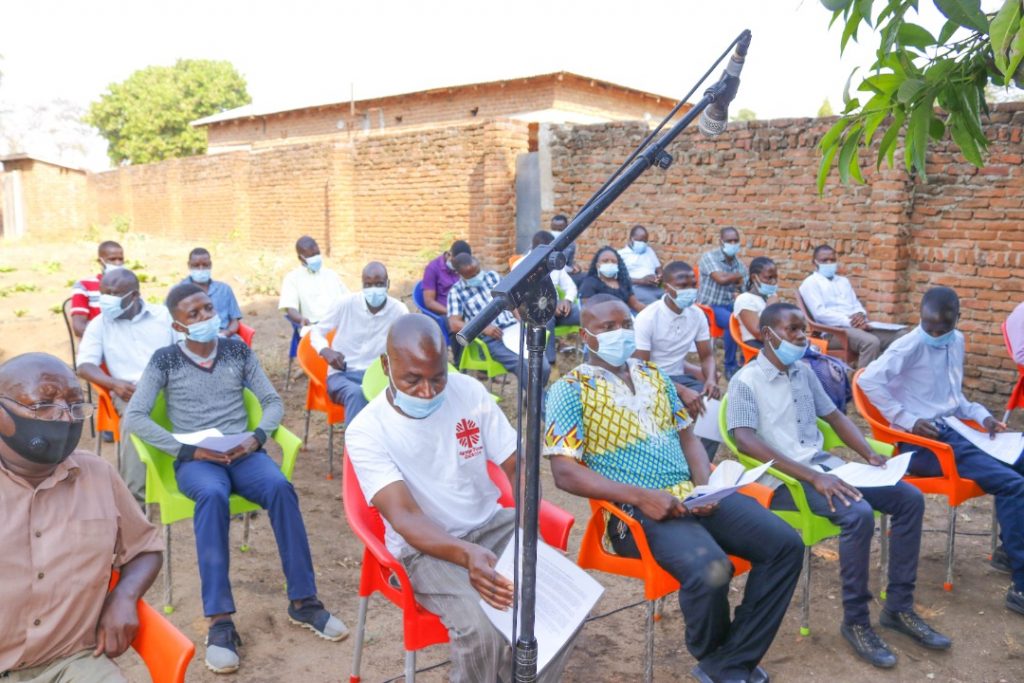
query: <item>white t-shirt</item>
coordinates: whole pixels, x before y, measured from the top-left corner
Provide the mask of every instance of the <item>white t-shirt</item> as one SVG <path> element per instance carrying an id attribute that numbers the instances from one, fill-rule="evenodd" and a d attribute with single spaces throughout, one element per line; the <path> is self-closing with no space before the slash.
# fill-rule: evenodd
<path id="1" fill-rule="evenodd" d="M 396 412 L 383 391 L 366 406 L 346 429 L 345 439 L 347 451 L 365 497 L 369 502 L 383 488 L 396 481 L 404 481 L 423 513 L 455 537 L 462 537 L 486 523 L 500 508 L 498 502 L 499 492 L 487 472 L 487 462 L 502 463 L 516 451 L 516 432 L 481 383 L 465 375 L 450 372 L 444 393 L 445 401 L 437 411 L 423 419 L 413 419 Z M 385 545 L 395 557 L 414 551 L 385 519 Z"/>
<path id="2" fill-rule="evenodd" d="M 757 339 L 747 328 L 743 323 L 742 319 L 739 314 L 741 310 L 748 310 L 752 311 L 759 317 L 767 306 L 767 301 L 762 297 L 752 292 L 744 292 L 735 299 L 733 310 L 733 314 L 737 317 L 743 341 L 748 341 Z"/>
<path id="3" fill-rule="evenodd" d="M 336 331 L 329 348 L 344 354 L 348 370 L 363 371 L 385 352 L 387 335 L 391 326 L 396 320 L 409 312 L 407 306 L 399 300 L 389 296 L 381 309 L 375 313 L 371 312 L 362 291 L 345 295 L 310 329 L 310 343 L 318 355 L 328 344 L 326 337 L 329 332 Z M 328 375 L 341 371 L 329 366 Z"/>
<path id="4" fill-rule="evenodd" d="M 320 321 L 340 298 L 349 291 L 335 271 L 323 267 L 315 274 L 303 265 L 290 271 L 283 280 L 279 302 L 279 310 L 293 308 L 313 323 Z"/>
<path id="5" fill-rule="evenodd" d="M 656 302 L 646 307 L 636 315 L 634 323 L 637 350 L 651 352 L 650 360 L 659 366 L 668 376 L 676 376 L 684 374 L 684 359 L 696 342 L 710 340 L 710 333 L 706 315 L 698 306 L 692 305 L 683 310 L 678 315 L 670 309 L 663 296 Z"/>
<path id="6" fill-rule="evenodd" d="M 655 274 L 656 269 L 660 267 L 660 263 L 653 249 L 649 245 L 642 254 L 637 254 L 629 245 L 617 251 L 621 256 L 632 280 L 641 279 Z"/>

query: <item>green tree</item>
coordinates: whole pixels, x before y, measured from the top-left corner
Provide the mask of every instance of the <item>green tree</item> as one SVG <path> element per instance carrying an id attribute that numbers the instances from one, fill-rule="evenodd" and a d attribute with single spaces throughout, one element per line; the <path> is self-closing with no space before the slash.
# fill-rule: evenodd
<path id="1" fill-rule="evenodd" d="M 732 121 L 753 121 L 757 119 L 757 115 L 753 110 L 746 108 L 741 108 L 734 117 L 730 117 Z"/>
<path id="2" fill-rule="evenodd" d="M 904 161 L 908 172 L 915 172 L 924 180 L 927 146 L 949 134 L 968 161 L 982 167 L 988 144 L 980 119 L 986 111 L 985 86 L 1024 87 L 1024 14 L 1021 0 L 1003 0 L 999 11 L 988 15 L 980 10 L 980 0 L 931 0 L 946 19 L 937 36 L 910 20 L 917 12 L 919 0 L 820 0 L 832 14 L 832 23 L 842 20 L 841 52 L 864 24 L 881 38 L 870 73 L 855 88 L 864 98 L 849 95 L 856 69 L 846 83 L 843 115 L 821 140 L 822 159 L 817 179 L 820 193 L 833 166 L 837 166 L 841 182 L 863 182 L 858 157 L 861 148 L 871 146 L 879 135 L 876 168 L 885 160 L 891 168 L 900 136 L 904 141 Z"/>
<path id="3" fill-rule="evenodd" d="M 827 97 L 823 102 L 817 113 L 817 117 L 822 118 L 834 116 L 834 111 L 830 102 Z"/>
<path id="4" fill-rule="evenodd" d="M 179 60 L 173 67 L 151 66 L 135 72 L 122 82 L 111 85 L 98 101 L 92 103 L 85 121 L 96 128 L 108 143 L 108 155 L 113 163 L 147 163 L 175 157 L 203 154 L 207 147 L 206 130 L 190 126 L 190 121 L 249 103 L 251 99 L 247 92 L 245 80 L 228 61 Z"/>

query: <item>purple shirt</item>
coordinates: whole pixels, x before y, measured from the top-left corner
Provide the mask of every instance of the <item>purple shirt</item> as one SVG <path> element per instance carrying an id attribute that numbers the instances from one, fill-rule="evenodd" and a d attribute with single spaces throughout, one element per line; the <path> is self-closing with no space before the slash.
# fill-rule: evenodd
<path id="1" fill-rule="evenodd" d="M 427 265 L 424 271 L 422 282 L 423 291 L 431 290 L 435 292 L 437 303 L 447 307 L 447 297 L 450 290 L 455 283 L 459 281 L 460 277 L 457 272 L 447 267 L 444 254 L 441 254 Z"/>
<path id="2" fill-rule="evenodd" d="M 1021 303 L 1015 308 L 1006 321 L 1006 332 L 1015 362 L 1019 365 L 1024 365 L 1024 303 Z"/>

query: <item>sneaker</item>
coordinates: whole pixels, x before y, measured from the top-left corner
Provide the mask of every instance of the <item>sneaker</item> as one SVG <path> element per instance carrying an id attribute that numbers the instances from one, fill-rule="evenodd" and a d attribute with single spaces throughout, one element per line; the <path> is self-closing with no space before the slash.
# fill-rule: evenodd
<path id="1" fill-rule="evenodd" d="M 994 550 L 989 564 L 998 571 L 1007 574 L 1012 574 L 1012 568 L 1010 564 L 1008 555 L 1002 545 L 1000 545 Z"/>
<path id="2" fill-rule="evenodd" d="M 904 634 L 912 638 L 924 647 L 935 650 L 948 650 L 952 644 L 950 638 L 936 631 L 931 627 L 913 610 L 902 612 L 892 612 L 883 608 L 879 621 L 882 626 Z"/>
<path id="3" fill-rule="evenodd" d="M 848 624 L 844 622 L 841 627 L 841 634 L 850 644 L 858 656 L 879 668 L 893 668 L 897 662 L 897 657 L 869 624 Z"/>
<path id="4" fill-rule="evenodd" d="M 319 600 L 315 598 L 311 598 L 302 602 L 301 606 L 296 609 L 290 601 L 288 609 L 289 620 L 294 624 L 310 629 L 318 636 L 327 640 L 336 642 L 345 639 L 349 634 L 348 627 L 339 619 L 330 614 Z"/>
<path id="5" fill-rule="evenodd" d="M 1024 615 L 1024 591 L 1020 591 L 1011 586 L 1008 590 L 1006 596 L 1005 604 L 1007 608 L 1019 614 Z"/>
<path id="6" fill-rule="evenodd" d="M 219 674 L 233 673 L 239 669 L 240 661 L 237 649 L 242 643 L 232 621 L 228 619 L 211 624 L 206 640 L 205 666 L 213 672 Z"/>

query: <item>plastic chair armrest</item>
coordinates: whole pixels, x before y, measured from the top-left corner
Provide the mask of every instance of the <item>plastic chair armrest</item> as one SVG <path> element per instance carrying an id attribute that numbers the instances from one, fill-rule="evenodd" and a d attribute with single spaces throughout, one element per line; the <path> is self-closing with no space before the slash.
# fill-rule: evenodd
<path id="1" fill-rule="evenodd" d="M 542 499 L 540 503 L 539 520 L 540 534 L 547 544 L 566 552 L 570 532 L 575 520 L 574 516 L 549 501 Z"/>
<path id="2" fill-rule="evenodd" d="M 807 321 L 812 332 L 826 333 L 845 340 L 848 336 L 845 328 L 827 325 L 811 321 Z"/>
<path id="3" fill-rule="evenodd" d="M 282 448 L 282 456 L 281 471 L 290 482 L 292 479 L 298 453 L 303 442 L 293 433 L 283 426 L 279 426 L 273 433 L 271 438 Z"/>
<path id="4" fill-rule="evenodd" d="M 645 563 L 650 562 L 655 562 L 653 555 L 650 549 L 643 529 L 639 522 L 632 517 L 628 515 L 617 506 L 609 502 L 601 500 L 591 499 L 594 504 L 601 510 L 607 513 L 626 524 L 633 538 L 642 559 Z"/>
<path id="5" fill-rule="evenodd" d="M 874 452 L 885 457 L 892 457 L 895 451 L 895 447 L 891 444 L 876 440 L 866 436 L 866 440 Z"/>

